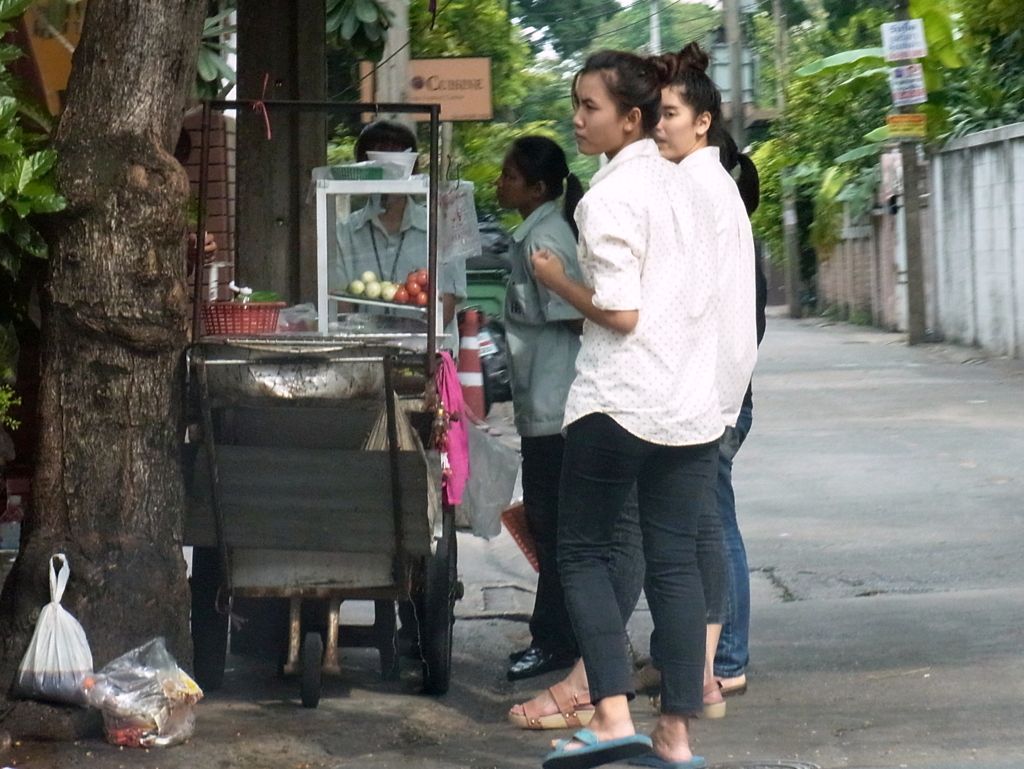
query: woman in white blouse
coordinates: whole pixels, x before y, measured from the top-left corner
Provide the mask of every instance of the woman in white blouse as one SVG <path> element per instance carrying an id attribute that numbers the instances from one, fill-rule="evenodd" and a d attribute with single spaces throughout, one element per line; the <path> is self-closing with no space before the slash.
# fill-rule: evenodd
<path id="1" fill-rule="evenodd" d="M 711 60 L 695 41 L 681 50 L 656 57 L 667 72 L 669 84 L 662 92 L 661 119 L 653 135 L 663 156 L 688 172 L 714 206 L 718 271 L 718 300 L 723 322 L 717 362 L 723 421 L 734 428 L 748 387 L 735 374 L 746 369 L 756 357 L 755 254 L 751 225 L 737 184 L 721 164 L 718 145 L 727 141 L 722 123 L 720 91 L 705 71 Z M 716 506 L 704 512 L 698 524 L 698 560 L 708 612 L 705 682 L 705 715 L 724 715 L 725 704 L 713 671 L 716 650 L 730 604 L 729 562 L 723 540 L 723 524 Z M 746 328 L 735 319 L 748 319 Z"/>
<path id="2" fill-rule="evenodd" d="M 533 256 L 536 278 L 579 310 L 586 321 L 565 416 L 566 443 L 559 505 L 558 560 L 568 606 L 583 658 L 596 711 L 589 728 L 558 744 L 545 760 L 545 769 L 581 768 L 628 758 L 648 766 L 705 766 L 689 749 L 688 720 L 703 708 L 705 606 L 694 551 L 699 510 L 713 504 L 719 438 L 725 426 L 718 368 L 719 338 L 732 332 L 718 307 L 718 271 L 714 211 L 691 176 L 662 157 L 650 136 L 658 121 L 662 87 L 667 86 L 667 72 L 656 63 L 628 53 L 607 51 L 591 55 L 574 82 L 574 123 L 579 149 L 586 154 L 605 154 L 610 161 L 595 176 L 576 213 L 584 284 L 568 279 L 558 258 L 542 250 Z M 622 623 L 606 558 L 625 498 L 634 482 L 637 486 L 647 568 L 646 592 L 655 626 L 651 649 L 662 670 L 662 713 L 650 740 L 635 733 L 627 705 L 634 692 Z M 750 371 L 736 373 L 746 386 Z"/>

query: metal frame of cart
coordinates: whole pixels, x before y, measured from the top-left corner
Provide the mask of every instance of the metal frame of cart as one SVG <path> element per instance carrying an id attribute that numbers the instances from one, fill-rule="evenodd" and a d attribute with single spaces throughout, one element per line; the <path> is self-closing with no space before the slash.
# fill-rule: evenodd
<path id="1" fill-rule="evenodd" d="M 378 647 L 385 677 L 398 677 L 394 601 L 412 600 L 416 611 L 425 693 L 444 694 L 450 683 L 452 627 L 459 588 L 453 510 L 441 504 L 441 463 L 431 444 L 438 414 L 424 410 L 424 403 L 433 404 L 438 312 L 426 312 L 426 323 L 372 314 L 359 327 L 328 333 L 327 255 L 322 232 L 326 217 L 318 217 L 318 333 L 195 338 L 188 354 L 190 404 L 200 428 L 200 438 L 192 444 L 185 543 L 193 545 L 193 633 L 197 679 L 205 688 L 218 688 L 223 678 L 228 630 L 227 606 L 232 596 L 289 599 L 287 656 L 282 671 L 299 674 L 303 705 L 314 708 L 320 698 L 322 673 L 339 673 L 340 605 L 345 600 L 375 600 L 377 620 L 372 627 L 359 630 L 350 645 Z M 318 183 L 317 208 L 322 214 L 326 195 L 386 191 L 428 195 L 428 271 L 437 291 L 438 109 L 437 105 L 377 105 L 262 101 L 268 111 L 378 112 L 428 113 L 430 120 L 430 181 L 336 182 Z M 205 104 L 197 232 L 204 232 L 207 155 L 211 110 L 250 108 L 255 102 L 234 101 Z M 307 610 L 316 603 L 326 604 L 319 616 Z M 199 289 L 197 285 L 196 330 L 199 322 Z"/>

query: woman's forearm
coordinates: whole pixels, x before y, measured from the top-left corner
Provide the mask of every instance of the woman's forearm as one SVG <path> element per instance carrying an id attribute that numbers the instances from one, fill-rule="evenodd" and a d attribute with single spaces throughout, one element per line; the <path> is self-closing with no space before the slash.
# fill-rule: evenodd
<path id="1" fill-rule="evenodd" d="M 605 328 L 624 334 L 632 332 L 637 325 L 639 314 L 637 310 L 606 310 L 596 307 L 593 303 L 594 289 L 575 282 L 563 272 L 552 276 L 546 287 L 571 305 L 587 319 Z"/>

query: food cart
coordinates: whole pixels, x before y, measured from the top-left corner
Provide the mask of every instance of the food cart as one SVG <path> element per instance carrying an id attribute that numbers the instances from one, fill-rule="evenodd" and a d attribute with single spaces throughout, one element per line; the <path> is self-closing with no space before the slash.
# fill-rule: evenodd
<path id="1" fill-rule="evenodd" d="M 289 619 L 283 673 L 299 676 L 302 705 L 314 708 L 320 699 L 321 675 L 340 673 L 339 644 L 378 648 L 384 677 L 398 677 L 395 602 L 410 601 L 415 611 L 424 693 L 443 694 L 449 687 L 454 604 L 459 595 L 453 509 L 442 502 L 442 456 L 446 417 L 437 395 L 440 307 L 438 295 L 438 107 L 430 105 L 343 105 L 260 102 L 272 114 L 276 108 L 429 113 L 430 122 L 429 174 L 402 179 L 314 178 L 317 213 L 317 330 L 283 334 L 258 324 L 260 306 L 206 307 L 202 322 L 197 285 L 196 334 L 186 356 L 192 435 L 188 448 L 188 509 L 184 544 L 193 546 L 192 619 L 196 677 L 205 688 L 217 688 L 223 678 L 232 597 L 288 599 Z M 394 308 L 378 298 L 340 294 L 329 275 L 334 256 L 336 219 L 347 214 L 355 195 L 409 195 L 426 208 L 430 301 L 424 306 Z M 374 600 L 376 620 L 371 627 L 342 627 L 339 608 L 345 600 Z M 251 108 L 252 102 L 216 102 L 206 105 L 205 127 L 212 109 Z M 229 310 L 241 320 L 218 326 L 212 310 Z M 200 176 L 199 232 L 203 232 L 204 175 Z"/>

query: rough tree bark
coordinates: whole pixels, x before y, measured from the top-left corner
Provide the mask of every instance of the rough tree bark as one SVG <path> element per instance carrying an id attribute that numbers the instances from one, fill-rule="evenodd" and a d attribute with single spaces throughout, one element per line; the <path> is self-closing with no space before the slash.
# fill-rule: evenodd
<path id="1" fill-rule="evenodd" d="M 85 627 L 97 667 L 154 636 L 165 635 L 172 653 L 184 667 L 192 663 L 188 625 L 189 597 L 181 546 L 184 496 L 180 462 L 182 355 L 187 339 L 188 299 L 184 288 L 187 178 L 172 155 L 195 65 L 206 0 L 90 0 L 56 138 L 59 187 L 70 203 L 50 232 L 51 270 L 44 306 L 40 458 L 34 482 L 34 506 L 23 528 L 22 550 L 0 597 L 0 714 L 7 714 L 0 727 L 22 736 L 71 736 L 82 727 L 70 710 L 22 702 L 9 711 L 3 702 L 29 640 L 39 608 L 48 601 L 47 562 L 52 553 L 67 552 L 73 573 L 63 602 Z"/>

